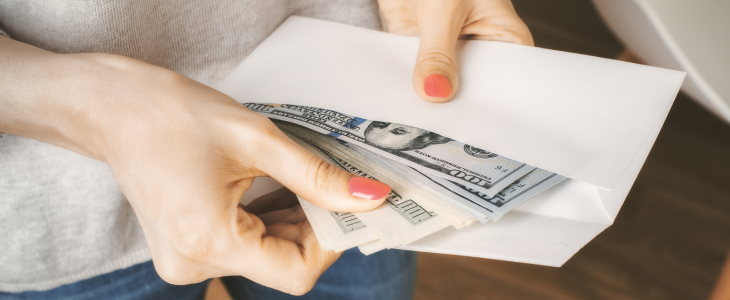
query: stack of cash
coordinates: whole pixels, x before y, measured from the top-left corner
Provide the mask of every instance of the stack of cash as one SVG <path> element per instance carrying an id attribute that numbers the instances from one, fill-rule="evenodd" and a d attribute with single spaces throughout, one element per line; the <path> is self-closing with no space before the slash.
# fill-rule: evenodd
<path id="1" fill-rule="evenodd" d="M 361 213 L 346 213 L 326 211 L 300 198 L 301 205 L 323 249 L 339 251 L 357 247 L 366 254 L 411 243 L 450 226 L 458 229 L 480 222 L 496 221 L 515 207 L 562 181 L 565 177 L 462 143 L 429 131 L 405 125 L 367 120 L 324 109 L 296 105 L 245 103 L 244 107 L 268 117 L 295 142 L 332 164 L 359 176 L 374 179 L 389 185 L 392 189 L 384 204 L 374 210 Z"/>

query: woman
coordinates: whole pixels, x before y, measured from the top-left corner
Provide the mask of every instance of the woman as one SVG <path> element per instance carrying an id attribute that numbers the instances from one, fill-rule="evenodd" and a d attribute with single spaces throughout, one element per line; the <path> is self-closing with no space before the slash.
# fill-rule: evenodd
<path id="1" fill-rule="evenodd" d="M 271 176 L 299 195 L 330 211 L 366 211 L 379 206 L 390 189 L 381 183 L 359 178 L 330 165 L 293 143 L 267 119 L 251 112 L 228 97 L 206 86 L 222 79 L 291 13 L 378 29 L 378 4 L 371 1 L 276 0 L 162 2 L 158 1 L 84 1 L 62 0 L 28 2 L 0 1 L 0 75 L 0 132 L 7 133 L 0 140 L 0 250 L 0 299 L 201 299 L 208 278 L 236 275 L 224 280 L 235 297 L 281 298 L 305 294 L 312 298 L 401 299 L 411 297 L 416 257 L 410 252 L 387 251 L 367 258 L 350 250 L 336 263 L 339 254 L 321 250 L 292 193 L 285 190 L 265 196 L 246 207 L 237 204 L 256 176 Z M 450 101 L 459 85 L 453 50 L 458 35 L 532 45 L 531 36 L 508 0 L 380 0 L 380 7 L 390 32 L 422 36 L 413 82 L 416 93 L 427 102 Z"/>

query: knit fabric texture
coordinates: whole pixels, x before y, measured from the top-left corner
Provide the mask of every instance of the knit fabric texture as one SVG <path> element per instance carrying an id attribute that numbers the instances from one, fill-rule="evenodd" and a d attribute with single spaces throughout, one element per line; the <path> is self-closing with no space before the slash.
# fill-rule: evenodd
<path id="1" fill-rule="evenodd" d="M 377 4 L 374 0 L 193 0 L 182 1 L 128 0 L 105 1 L 49 0 L 44 1 L 4 0 L 0 2 L 0 30 L 13 39 L 58 53 L 110 53 L 123 55 L 172 70 L 211 86 L 224 78 L 250 54 L 259 43 L 290 15 L 299 15 L 344 23 L 374 29 L 380 28 Z M 0 266 L 0 290 L 11 292 L 49 289 L 120 269 L 151 259 L 144 236 L 133 209 L 115 184 L 110 167 L 106 164 L 68 150 L 27 138 L 7 134 L 0 138 Z"/>

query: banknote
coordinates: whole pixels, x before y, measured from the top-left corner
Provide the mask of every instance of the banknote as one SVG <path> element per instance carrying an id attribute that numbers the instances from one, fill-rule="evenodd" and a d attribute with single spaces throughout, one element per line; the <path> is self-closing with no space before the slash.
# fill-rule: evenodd
<path id="1" fill-rule="evenodd" d="M 354 247 L 353 242 L 366 240 L 362 244 L 378 239 L 387 242 L 388 248 L 407 244 L 450 226 L 448 222 L 435 211 L 427 209 L 416 199 L 407 196 L 410 191 L 402 191 L 392 185 L 393 190 L 386 198 L 385 204 L 371 211 L 351 214 L 358 219 L 350 217 L 346 219 L 342 215 L 330 212 L 329 216 L 322 213 L 323 209 L 314 206 L 310 204 L 302 206 L 310 222 L 324 228 L 319 231 L 324 233 L 336 252 L 343 247 Z M 356 175 L 381 181 L 382 179 L 364 171 L 350 161 L 295 136 L 289 134 L 290 138 L 308 150 L 332 164 Z M 362 238 L 359 236 L 366 234 L 358 232 L 364 229 L 375 237 Z M 347 232 L 347 224 L 351 224 L 352 236 Z M 337 242 L 344 237 L 349 238 L 347 243 Z M 318 238 L 321 244 L 326 238 Z M 359 221 L 366 226 L 356 225 Z M 317 218 L 314 222 L 309 218 Z"/>
<path id="2" fill-rule="evenodd" d="M 464 212 L 476 220 L 482 223 L 486 223 L 493 212 L 473 203 L 469 201 L 458 201 L 451 199 L 455 196 L 460 197 L 453 192 L 436 183 L 429 177 L 427 177 L 422 173 L 411 167 L 396 163 L 372 152 L 361 148 L 354 147 L 352 148 L 368 157 L 376 164 L 382 168 L 387 168 L 393 173 L 397 174 L 402 178 L 418 186 L 422 190 L 428 191 L 432 194 L 440 195 L 440 199 L 444 199 L 451 203 L 451 209 L 456 209 Z"/>
<path id="3" fill-rule="evenodd" d="M 493 197 L 489 197 L 479 191 L 439 177 L 425 174 L 414 168 L 393 162 L 388 162 L 388 159 L 365 149 L 354 147 L 350 148 L 365 155 L 379 166 L 386 167 L 393 172 L 389 174 L 397 174 L 402 178 L 410 182 L 417 182 L 420 188 L 428 190 L 460 204 L 463 209 L 468 211 L 472 210 L 480 213 L 472 214 L 477 220 L 483 223 L 490 219 L 497 220 L 513 208 L 566 179 L 564 176 L 537 168 L 521 178 L 517 180 Z"/>
<path id="4" fill-rule="evenodd" d="M 365 244 L 358 246 L 358 247 L 362 254 L 368 255 L 388 248 L 387 244 L 384 242 L 380 240 L 374 240 L 376 241 L 369 242 Z"/>
<path id="5" fill-rule="evenodd" d="M 382 206 L 370 211 L 358 213 L 329 212 L 300 198 L 303 208 L 323 249 L 330 249 L 339 252 L 356 246 L 366 254 L 411 243 L 450 226 L 458 229 L 478 221 L 484 223 L 490 220 L 496 221 L 509 211 L 541 192 L 563 181 L 565 177 L 540 169 L 530 167 L 527 173 L 511 182 L 492 196 L 484 192 L 485 187 L 470 185 L 447 176 L 435 176 L 432 168 L 425 168 L 420 164 L 404 164 L 402 155 L 394 155 L 379 148 L 341 138 L 342 134 L 335 134 L 290 122 L 272 118 L 275 124 L 293 140 L 306 149 L 330 163 L 356 175 L 377 180 L 389 185 L 393 189 Z"/>
<path id="6" fill-rule="evenodd" d="M 299 200 L 303 210 L 313 229 L 320 245 L 323 250 L 333 250 L 337 253 L 378 239 L 357 217 L 350 213 L 341 213 L 331 212 L 321 208 L 304 199 L 299 196 Z"/>
<path id="7" fill-rule="evenodd" d="M 492 198 L 500 191 L 535 168 L 531 166 L 467 144 L 462 143 L 436 133 L 406 125 L 368 120 L 325 109 L 297 105 L 252 103 L 243 103 L 249 110 L 262 114 L 272 119 L 276 119 L 296 124 L 334 137 L 384 156 L 398 162 L 415 168 L 424 173 L 444 178 L 479 191 Z"/>
<path id="8" fill-rule="evenodd" d="M 511 210 L 538 194 L 565 180 L 566 177 L 547 171 L 540 169 L 536 169 L 519 179 L 515 181 L 492 198 L 480 192 L 460 184 L 442 178 L 421 173 L 418 170 L 412 169 L 436 184 L 451 192 L 453 196 L 452 199 L 474 205 L 490 212 L 490 219 L 495 221 Z"/>
<path id="9" fill-rule="evenodd" d="M 374 159 L 370 156 L 383 158 L 368 151 L 328 135 L 321 134 L 297 125 L 282 121 L 274 120 L 275 124 L 284 132 L 328 152 L 332 160 L 336 160 L 339 165 L 346 169 L 352 169 L 354 164 L 359 172 L 364 172 L 378 178 L 382 182 L 390 186 L 395 190 L 407 193 L 411 198 L 418 199 L 421 206 L 428 210 L 438 211 L 452 226 L 458 229 L 472 224 L 476 221 L 475 218 L 458 205 L 446 199 L 441 194 L 429 193 L 429 189 L 423 189 L 422 185 L 406 178 L 388 168 L 388 164 L 401 164 L 387 159 L 379 160 Z"/>

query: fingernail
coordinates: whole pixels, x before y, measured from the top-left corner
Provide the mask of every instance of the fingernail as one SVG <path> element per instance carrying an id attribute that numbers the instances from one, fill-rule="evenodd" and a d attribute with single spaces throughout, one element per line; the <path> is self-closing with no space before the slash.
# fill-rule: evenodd
<path id="1" fill-rule="evenodd" d="M 357 198 L 371 200 L 378 200 L 383 198 L 390 193 L 391 189 L 388 185 L 382 183 L 375 180 L 370 179 L 361 177 L 353 176 L 348 183 L 348 188 L 350 195 Z"/>
<path id="2" fill-rule="evenodd" d="M 424 85 L 424 90 L 427 95 L 431 97 L 442 98 L 448 97 L 451 93 L 451 87 L 449 79 L 442 75 L 438 74 L 431 74 L 425 78 Z"/>

